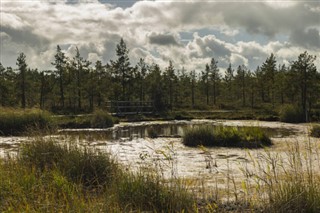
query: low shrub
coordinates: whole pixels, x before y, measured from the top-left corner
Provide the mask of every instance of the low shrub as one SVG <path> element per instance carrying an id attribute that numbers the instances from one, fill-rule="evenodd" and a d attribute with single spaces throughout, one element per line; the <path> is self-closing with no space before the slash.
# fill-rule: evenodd
<path id="1" fill-rule="evenodd" d="M 303 113 L 299 107 L 292 105 L 286 105 L 282 106 L 279 112 L 279 120 L 283 122 L 294 123 L 296 123 L 305 122 L 305 118 Z"/>
<path id="2" fill-rule="evenodd" d="M 314 137 L 320 138 L 320 125 L 314 125 L 311 130 L 310 133 L 311 136 Z"/>
<path id="3" fill-rule="evenodd" d="M 18 135 L 24 133 L 29 130 L 35 129 L 40 130 L 46 129 L 50 127 L 52 127 L 52 122 L 50 113 L 41 110 L 35 109 L 22 110 L 18 109 L 5 109 L 1 108 L 0 113 L 0 134 L 5 135 Z"/>
<path id="4" fill-rule="evenodd" d="M 272 145 L 272 143 L 270 139 L 260 128 L 256 127 L 231 127 L 219 126 L 217 127 L 206 127 L 190 128 L 186 130 L 182 141 L 184 145 L 189 146 L 212 146 L 231 147 L 254 148 L 259 148 Z"/>
<path id="5" fill-rule="evenodd" d="M 150 138 L 157 138 L 158 137 L 158 133 L 156 129 L 153 127 L 151 127 L 147 129 L 147 133 Z"/>
<path id="6" fill-rule="evenodd" d="M 113 120 L 112 116 L 107 112 L 99 110 L 93 113 L 90 123 L 92 128 L 103 128 L 112 127 L 114 123 Z"/>

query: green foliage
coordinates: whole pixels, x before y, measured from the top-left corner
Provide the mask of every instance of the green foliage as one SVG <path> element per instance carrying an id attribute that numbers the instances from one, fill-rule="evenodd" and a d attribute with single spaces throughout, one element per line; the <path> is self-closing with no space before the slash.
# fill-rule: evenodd
<path id="1" fill-rule="evenodd" d="M 113 119 L 111 115 L 107 112 L 99 110 L 98 110 L 94 112 L 91 119 L 91 127 L 96 128 L 103 128 L 112 127 L 113 125 Z"/>
<path id="2" fill-rule="evenodd" d="M 207 146 L 230 147 L 253 148 L 259 148 L 272 145 L 272 143 L 270 139 L 260 128 L 256 127 L 238 127 L 240 128 L 233 127 L 219 126 L 217 127 L 205 127 L 191 128 L 187 129 L 183 138 L 183 144 L 187 146 Z"/>
<path id="3" fill-rule="evenodd" d="M 180 212 L 184 211 L 191 210 L 193 202 L 192 197 L 181 184 L 178 182 L 171 186 L 167 185 L 158 175 L 145 171 L 134 175 L 130 174 L 121 177 L 119 182 L 117 182 L 116 194 L 118 195 L 117 200 L 122 209 L 127 210 L 129 209 L 134 210 L 144 211 L 161 212 L 163 211 L 168 212 Z"/>
<path id="4" fill-rule="evenodd" d="M 304 122 L 305 120 L 302 110 L 298 107 L 293 105 L 285 105 L 283 106 L 282 106 L 279 112 L 279 117 L 280 121 L 285 122 L 291 123 L 295 123 Z"/>
<path id="5" fill-rule="evenodd" d="M 46 129 L 52 126 L 51 114 L 45 111 L 34 109 L 23 110 L 3 108 L 0 108 L 0 134 L 3 135 L 14 135 L 21 134 L 29 130 L 36 129 Z"/>
<path id="6" fill-rule="evenodd" d="M 69 181 L 57 170 L 52 170 L 40 173 L 28 166 L 19 163 L 12 160 L 5 161 L 0 160 L 0 212 L 98 212 L 101 207 L 97 201 L 93 202 L 96 198 L 95 196 L 87 197 L 83 191 L 81 186 Z"/>
<path id="7" fill-rule="evenodd" d="M 301 117 L 293 112 L 286 117 L 286 111 L 282 115 L 284 121 L 293 122 L 318 121 L 320 117 L 319 113 L 320 87 L 320 75 L 315 64 L 316 57 L 304 52 L 288 66 L 277 64 L 276 57 L 273 53 L 254 71 L 249 69 L 243 65 L 239 65 L 235 72 L 231 64 L 229 64 L 225 77 L 221 79 L 221 72 L 218 68 L 216 59 L 212 58 L 211 63 L 203 64 L 204 71 L 198 74 L 194 71 L 176 68 L 180 66 L 169 60 L 169 66 L 163 70 L 156 64 L 148 64 L 142 57 L 136 65 L 130 65 L 129 50 L 123 38 L 116 46 L 117 59 L 104 64 L 99 60 L 94 67 L 88 66 L 91 62 L 83 58 L 77 48 L 74 57 L 66 58 L 64 50 L 58 46 L 53 59 L 54 70 L 46 70 L 28 69 L 25 60 L 26 56 L 22 53 L 19 55 L 16 68 L 6 68 L 0 63 L 0 106 L 33 107 L 38 106 L 42 109 L 46 109 L 58 114 L 74 114 L 91 112 L 96 108 L 104 108 L 106 101 L 144 101 L 153 102 L 153 115 L 161 115 L 169 111 L 186 109 L 213 110 L 219 110 L 224 109 L 229 112 L 233 110 L 239 111 L 249 109 L 260 109 L 267 108 L 273 111 L 284 104 L 297 105 L 305 115 Z M 266 115 L 244 116 L 235 115 L 231 118 L 273 120 L 278 117 L 273 114 Z M 79 127 L 88 127 L 90 120 L 83 123 L 79 122 Z M 228 118 L 227 114 L 221 113 L 217 117 Z M 130 113 L 135 113 L 136 108 Z"/>
<path id="8" fill-rule="evenodd" d="M 313 138 L 314 137 L 320 138 L 320 125 L 314 125 L 311 130 L 310 134 Z"/>
<path id="9" fill-rule="evenodd" d="M 19 157 L 19 162 L 30 166 L 41 171 L 57 169 L 72 182 L 82 184 L 87 187 L 94 187 L 92 188 L 102 187 L 111 182 L 117 167 L 111 158 L 107 155 L 85 148 L 82 149 L 73 144 L 63 145 L 65 146 L 60 145 L 55 141 L 49 140 L 47 141 L 39 140 L 31 143 L 27 143 L 22 147 L 20 156 Z"/>

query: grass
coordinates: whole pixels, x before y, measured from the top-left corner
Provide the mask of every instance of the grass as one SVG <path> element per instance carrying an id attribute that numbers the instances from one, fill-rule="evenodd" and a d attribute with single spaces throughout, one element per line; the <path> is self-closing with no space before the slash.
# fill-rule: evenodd
<path id="1" fill-rule="evenodd" d="M 22 147 L 16 158 L 10 158 L 0 159 L 0 212 L 229 212 L 320 212 L 320 176 L 319 171 L 320 161 L 319 144 L 311 138 L 302 142 L 288 142 L 285 151 L 280 153 L 267 149 L 259 150 L 255 158 L 254 154 L 258 150 L 248 150 L 248 161 L 239 165 L 243 172 L 243 177 L 233 177 L 232 167 L 228 166 L 230 162 L 226 158 L 227 166 L 222 168 L 227 169 L 224 179 L 219 175 L 215 181 L 217 185 L 223 183 L 224 187 L 207 190 L 205 184 L 199 189 L 203 196 L 191 192 L 193 185 L 187 185 L 179 178 L 165 179 L 155 170 L 142 169 L 137 172 L 131 172 L 124 169 L 108 155 L 89 148 L 77 146 L 74 142 L 59 143 L 53 139 L 39 138 L 32 142 L 26 142 Z M 242 128 L 237 128 L 225 130 L 226 127 L 218 127 L 218 131 L 236 138 L 237 132 Z M 212 133 L 211 128 L 201 130 L 207 133 Z M 212 156 L 208 156 L 208 161 L 214 160 Z M 249 163 L 253 167 L 246 167 Z M 246 130 L 250 132 L 258 130 Z"/>
<path id="2" fill-rule="evenodd" d="M 263 186 L 268 194 L 268 202 L 262 199 L 262 203 L 264 202 L 268 212 L 320 212 L 320 176 L 318 168 L 319 168 L 319 145 L 309 140 L 302 143 L 297 142 L 287 145 L 287 161 L 285 161 L 278 155 L 273 155 L 269 152 L 266 153 L 266 160 L 268 164 L 259 168 L 257 178 L 262 181 L 259 185 L 262 189 Z"/>
<path id="3" fill-rule="evenodd" d="M 320 125 L 316 125 L 312 126 L 311 133 L 310 131 L 310 136 L 318 138 L 320 138 Z"/>
<path id="4" fill-rule="evenodd" d="M 105 186 L 112 181 L 113 177 L 117 171 L 117 166 L 108 155 L 105 155 L 87 148 L 81 148 L 71 143 L 64 145 L 60 145 L 55 141 L 51 140 L 43 141 L 41 138 L 31 143 L 25 144 L 22 149 L 18 158 L 19 162 L 34 168 L 42 172 L 46 170 L 58 169 L 63 175 L 71 181 L 82 185 L 89 188 L 100 188 Z"/>
<path id="5" fill-rule="evenodd" d="M 141 212 L 145 211 L 158 212 L 190 212 L 193 207 L 192 193 L 186 191 L 186 187 L 179 182 L 169 182 L 165 181 L 154 171 L 134 173 L 122 169 L 121 166 L 113 161 L 108 154 L 103 154 L 96 151 L 78 147 L 71 143 L 62 146 L 53 140 L 38 139 L 35 142 L 27 143 L 23 146 L 17 158 L 0 159 L 0 212 Z"/>
<path id="6" fill-rule="evenodd" d="M 298 174 L 293 174 L 292 173 L 293 177 L 287 175 L 284 180 L 276 184 L 277 188 L 274 191 L 271 197 L 270 210 L 280 212 L 320 212 L 320 178 L 313 178 L 310 180 L 306 180 L 304 175 L 295 176 Z"/>
<path id="7" fill-rule="evenodd" d="M 116 202 L 125 209 L 137 209 L 145 211 L 156 212 L 177 212 L 190 211 L 194 202 L 193 197 L 190 192 L 187 191 L 186 187 L 181 185 L 182 184 L 176 181 L 173 187 L 172 182 L 170 185 L 163 180 L 158 175 L 147 172 L 141 172 L 136 174 L 130 173 L 122 177 L 118 183 L 113 194 L 116 194 Z"/>
<path id="8" fill-rule="evenodd" d="M 100 212 L 103 206 L 99 203 L 103 201 L 103 199 L 93 194 L 88 194 L 81 186 L 70 181 L 57 169 L 49 170 L 40 173 L 34 169 L 21 164 L 14 160 L 4 161 L 0 160 L 0 212 Z"/>
<path id="9" fill-rule="evenodd" d="M 53 126 L 52 123 L 51 114 L 45 111 L 40 110 L 36 109 L 28 109 L 26 110 L 18 109 L 0 108 L 0 135 L 19 135 L 33 129 L 44 130 L 49 128 Z"/>
<path id="10" fill-rule="evenodd" d="M 49 112 L 37 109 L 28 109 L 24 110 L 20 109 L 0 108 L 0 135 L 8 136 L 29 134 L 35 131 L 51 130 L 57 127 L 64 128 L 105 128 L 112 127 L 114 124 L 119 122 L 119 120 L 113 117 L 107 112 L 99 110 L 95 111 L 93 114 L 80 116 L 52 116 Z"/>
<path id="11" fill-rule="evenodd" d="M 61 128 L 106 128 L 111 127 L 120 121 L 116 118 L 112 117 L 108 112 L 100 110 L 96 110 L 93 114 L 88 114 L 77 116 L 59 116 L 54 118 L 56 125 L 60 127 Z"/>
<path id="12" fill-rule="evenodd" d="M 191 128 L 187 129 L 184 136 L 182 141 L 184 145 L 194 147 L 198 146 L 219 147 L 229 147 L 252 148 L 260 148 L 272 145 L 272 143 L 270 139 L 260 128 L 256 127 L 238 127 L 240 128 L 232 127 L 221 126 L 215 127 L 209 127 L 203 126 L 205 127 Z"/>

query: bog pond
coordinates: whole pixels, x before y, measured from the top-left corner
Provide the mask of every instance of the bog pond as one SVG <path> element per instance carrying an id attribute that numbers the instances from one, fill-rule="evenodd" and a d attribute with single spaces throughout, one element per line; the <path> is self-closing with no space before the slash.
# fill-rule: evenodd
<path id="1" fill-rule="evenodd" d="M 215 187 L 220 188 L 225 188 L 227 182 L 232 181 L 239 183 L 257 173 L 263 172 L 265 167 L 275 165 L 280 167 L 290 163 L 292 153 L 298 150 L 309 150 L 309 154 L 314 162 L 312 166 L 318 171 L 320 167 L 319 150 L 320 152 L 320 140 L 307 136 L 311 125 L 305 124 L 290 124 L 278 122 L 235 120 L 192 120 L 188 121 L 170 121 L 123 123 L 118 124 L 111 128 L 105 129 L 66 129 L 60 130 L 58 134 L 44 137 L 50 138 L 62 143 L 69 141 L 76 143 L 80 146 L 85 146 L 92 147 L 102 152 L 110 153 L 119 162 L 129 170 L 135 171 L 139 169 L 154 169 L 166 178 L 180 178 L 192 182 L 192 186 L 201 186 L 203 188 Z M 194 148 L 184 146 L 181 142 L 185 129 L 204 125 L 209 126 L 257 126 L 263 129 L 271 138 L 274 145 L 265 149 L 216 148 L 206 148 L 200 147 Z M 31 137 L 0 137 L 0 157 L 13 156 L 18 153 L 20 144 L 35 140 Z"/>

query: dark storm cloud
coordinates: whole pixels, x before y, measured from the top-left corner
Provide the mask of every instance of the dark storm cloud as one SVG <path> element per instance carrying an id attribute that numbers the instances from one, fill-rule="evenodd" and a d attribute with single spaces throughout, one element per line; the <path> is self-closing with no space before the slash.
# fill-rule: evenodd
<path id="1" fill-rule="evenodd" d="M 173 35 L 167 34 L 163 34 L 151 33 L 148 37 L 150 45 L 151 44 L 153 44 L 167 46 L 178 46 L 180 45 L 177 40 L 175 36 Z"/>
<path id="2" fill-rule="evenodd" d="M 47 48 L 50 43 L 50 41 L 45 38 L 40 36 L 33 33 L 31 28 L 16 29 L 4 26 L 1 26 L 1 30 L 0 32 L 4 32 L 6 34 L 11 38 L 11 42 L 13 42 L 19 44 L 28 44 L 28 46 L 32 46 L 34 48 L 42 50 Z"/>
<path id="3" fill-rule="evenodd" d="M 297 44 L 303 47 L 308 48 L 315 49 L 320 48 L 320 33 L 318 29 L 312 28 L 306 31 L 302 30 L 297 30 L 293 31 L 290 37 L 290 41 L 295 44 Z"/>

